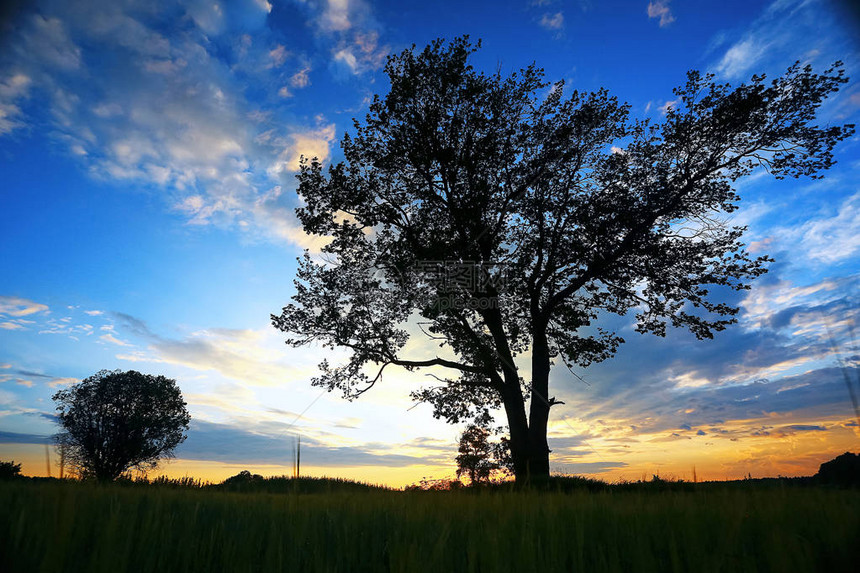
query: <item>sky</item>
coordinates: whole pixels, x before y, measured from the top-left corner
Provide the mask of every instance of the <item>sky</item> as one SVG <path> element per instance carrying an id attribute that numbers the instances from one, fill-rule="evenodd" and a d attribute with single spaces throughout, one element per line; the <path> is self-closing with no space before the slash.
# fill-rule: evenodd
<path id="1" fill-rule="evenodd" d="M 296 260 L 306 248 L 317 254 L 322 242 L 304 233 L 294 214 L 299 156 L 316 156 L 327 164 L 341 159 L 339 141 L 366 112 L 371 96 L 388 92 L 382 67 L 388 54 L 465 34 L 483 41 L 472 62 L 478 69 L 511 73 L 534 62 L 569 89 L 594 90 L 603 87 L 631 106 L 631 116 L 659 121 L 689 69 L 699 69 L 737 86 L 759 72 L 775 78 L 797 60 L 821 70 L 840 59 L 851 81 L 819 109 L 820 125 L 860 121 L 860 19 L 849 3 L 815 0 L 705 0 L 414 2 L 354 0 L 147 0 L 10 2 L 0 16 L 0 459 L 21 461 L 28 476 L 59 472 L 49 439 L 57 430 L 52 394 L 103 369 L 134 370 L 176 378 L 193 416 L 188 438 L 159 472 L 219 481 L 244 469 L 267 475 L 290 474 L 296 436 L 302 436 L 302 472 L 401 486 L 426 478 L 453 477 L 459 428 L 433 419 L 430 406 L 410 402 L 409 391 L 434 382 L 422 372 L 393 372 L 363 397 L 350 403 L 309 385 L 321 358 L 344 359 L 339 351 L 288 347 L 269 321 L 293 295 Z M 860 328 L 860 137 L 854 135 L 836 149 L 837 164 L 820 179 L 777 180 L 759 171 L 737 184 L 742 206 L 730 219 L 749 228 L 744 238 L 752 252 L 776 259 L 751 289 L 726 300 L 741 307 L 738 323 L 706 343 L 681 330 L 659 338 L 634 333 L 631 316 L 605 322 L 627 340 L 614 359 L 582 370 L 554 369 L 550 389 L 566 404 L 553 408 L 549 431 L 552 470 L 614 480 L 662 477 L 710 479 L 814 474 L 821 462 L 860 448 L 860 433 L 843 375 L 860 375 Z"/>

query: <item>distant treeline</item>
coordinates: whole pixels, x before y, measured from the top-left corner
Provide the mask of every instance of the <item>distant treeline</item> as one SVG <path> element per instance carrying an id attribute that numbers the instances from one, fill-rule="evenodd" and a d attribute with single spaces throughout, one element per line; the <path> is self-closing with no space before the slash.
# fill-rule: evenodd
<path id="1" fill-rule="evenodd" d="M 835 476 L 818 473 L 814 476 L 763 478 L 693 482 L 684 480 L 665 479 L 655 475 L 649 480 L 609 482 L 580 476 L 555 475 L 537 489 L 558 493 L 589 492 L 667 492 L 700 491 L 712 489 L 757 489 L 820 487 L 860 487 L 857 475 Z M 150 487 L 248 493 L 292 494 L 384 492 L 398 491 L 387 486 L 364 483 L 341 478 L 276 476 L 266 477 L 244 471 L 219 483 L 214 483 L 189 477 L 173 478 L 161 476 L 151 479 L 146 477 L 122 478 L 113 483 L 125 487 Z M 512 492 L 523 488 L 512 481 L 485 483 L 467 486 L 454 479 L 423 480 L 403 488 L 408 492 Z M 64 481 L 54 478 L 17 476 L 17 479 L 38 482 L 55 482 Z"/>

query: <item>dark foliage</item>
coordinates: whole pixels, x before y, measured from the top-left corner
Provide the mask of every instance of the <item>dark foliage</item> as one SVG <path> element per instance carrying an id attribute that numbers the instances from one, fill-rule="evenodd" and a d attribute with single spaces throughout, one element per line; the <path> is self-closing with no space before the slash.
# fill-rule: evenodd
<path id="1" fill-rule="evenodd" d="M 760 167 L 777 178 L 815 176 L 832 165 L 834 145 L 853 134 L 853 126 L 815 126 L 815 110 L 847 80 L 839 61 L 821 75 L 797 64 L 767 84 L 763 75 L 735 88 L 693 70 L 675 93 L 677 101 L 660 122 L 629 119 L 630 108 L 605 92 L 566 91 L 562 82 L 550 85 L 535 65 L 508 76 L 476 72 L 467 60 L 477 48 L 461 38 L 390 56 L 385 68 L 391 87 L 387 96 L 374 98 L 367 115 L 341 143 L 346 160 L 327 169 L 316 159 L 302 163 L 298 191 L 305 205 L 296 211 L 306 231 L 333 238 L 319 263 L 306 254 L 300 265 L 294 300 L 271 319 L 277 328 L 291 334 L 287 344 L 298 346 L 314 342 L 350 349 L 350 361 L 337 367 L 324 360 L 315 384 L 354 399 L 374 385 L 387 367 L 432 368 L 439 385 L 414 391 L 414 399 L 432 404 L 435 416 L 454 423 L 469 419 L 486 426 L 492 410 L 505 407 L 516 479 L 545 479 L 549 474 L 549 451 L 546 438 L 550 407 L 559 402 L 549 392 L 549 372 L 556 362 L 583 367 L 610 358 L 624 339 L 598 326 L 601 315 L 635 313 L 637 332 L 664 336 L 667 326 L 685 328 L 703 340 L 733 324 L 738 308 L 719 300 L 721 291 L 748 289 L 751 281 L 766 271 L 767 257 L 751 257 L 740 239 L 745 228 L 729 225 L 724 216 L 738 208 L 734 182 Z M 404 352 L 410 320 L 441 350 L 422 358 Z M 523 373 L 514 359 L 529 352 L 531 372 Z"/>
<path id="2" fill-rule="evenodd" d="M 169 478 L 162 475 L 150 480 L 145 475 L 137 477 L 134 481 L 134 484 L 137 485 L 162 487 L 174 489 L 201 489 L 211 485 L 211 483 L 188 476 L 177 478 Z"/>
<path id="3" fill-rule="evenodd" d="M 245 485 L 257 482 L 261 482 L 264 480 L 263 476 L 256 474 L 251 474 L 248 470 L 244 470 L 233 476 L 232 476 L 224 480 L 223 485 L 227 486 L 236 485 Z"/>
<path id="4" fill-rule="evenodd" d="M 0 479 L 11 479 L 16 478 L 20 476 L 21 468 L 21 463 L 16 464 L 14 461 L 0 461 Z"/>
<path id="5" fill-rule="evenodd" d="M 222 483 L 206 486 L 212 489 L 248 493 L 299 493 L 303 494 L 318 493 L 352 493 L 378 491 L 391 491 L 387 487 L 362 483 L 346 479 L 334 478 L 291 477 L 283 476 L 264 477 L 257 474 L 251 474 L 248 470 L 243 470 L 238 474 L 226 479 Z"/>
<path id="6" fill-rule="evenodd" d="M 821 465 L 814 479 L 819 483 L 846 486 L 860 486 L 860 454 L 847 452 Z"/>
<path id="7" fill-rule="evenodd" d="M 185 440 L 190 417 L 176 381 L 162 376 L 145 375 L 135 371 L 111 371 L 103 370 L 77 384 L 56 393 L 53 398 L 57 405 L 58 419 L 64 431 L 57 436 L 58 443 L 64 447 L 66 461 L 84 477 L 91 477 L 103 481 L 114 480 L 131 469 L 148 470 L 156 467 L 160 459 L 172 457 L 174 448 Z"/>
<path id="8" fill-rule="evenodd" d="M 463 483 L 457 479 L 449 479 L 443 478 L 439 479 L 427 478 L 421 478 L 418 483 L 414 483 L 405 487 L 403 491 L 412 492 L 444 492 L 463 491 L 464 487 Z M 490 484 L 477 484 L 481 489 L 485 489 Z"/>
<path id="9" fill-rule="evenodd" d="M 457 464 L 456 474 L 458 479 L 467 474 L 471 485 L 477 485 L 481 483 L 490 481 L 493 476 L 499 474 L 507 474 L 512 470 L 508 442 L 504 437 L 501 442 L 494 443 L 489 440 L 490 434 L 488 429 L 471 424 L 462 434 L 459 441 L 458 454 L 455 460 Z"/>

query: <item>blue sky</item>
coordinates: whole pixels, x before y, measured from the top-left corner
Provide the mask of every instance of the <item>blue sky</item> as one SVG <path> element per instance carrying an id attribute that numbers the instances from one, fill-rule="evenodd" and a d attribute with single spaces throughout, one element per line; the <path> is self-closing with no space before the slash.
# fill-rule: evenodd
<path id="1" fill-rule="evenodd" d="M 582 91 L 605 87 L 632 106 L 632 116 L 659 118 L 689 68 L 713 72 L 719 80 L 738 84 L 756 73 L 778 75 L 797 59 L 821 69 L 841 59 L 851 80 L 819 113 L 820 123 L 858 122 L 860 95 L 856 13 L 843 3 L 819 0 L 762 2 L 526 0 L 493 2 L 245 1 L 109 2 L 81 1 L 20 2 L 4 16 L 0 61 L 0 458 L 23 458 L 28 473 L 44 473 L 44 438 L 54 432 L 52 393 L 103 368 L 134 369 L 176 377 L 193 413 L 192 431 L 167 471 L 223 478 L 247 467 L 269 474 L 289 472 L 292 435 L 303 435 L 303 464 L 312 472 L 400 484 L 452 473 L 458 429 L 432 419 L 428 406 L 412 407 L 408 391 L 430 379 L 398 372 L 355 403 L 309 387 L 321 349 L 288 349 L 268 321 L 292 295 L 296 256 L 321 244 L 303 233 L 296 220 L 295 172 L 300 154 L 337 162 L 340 138 L 365 111 L 371 95 L 388 90 L 381 68 L 388 53 L 465 33 L 483 42 L 472 63 L 480 69 L 510 72 L 536 61 L 549 77 Z M 611 322 L 628 340 L 615 359 L 575 374 L 556 369 L 551 382 L 566 405 L 553 410 L 550 438 L 555 469 L 634 479 L 657 471 L 684 477 L 695 464 L 700 478 L 809 473 L 822 461 L 857 445 L 859 433 L 839 366 L 857 369 L 857 346 L 847 331 L 860 309 L 860 142 L 856 136 L 838 147 L 837 164 L 823 179 L 777 181 L 759 172 L 738 184 L 743 202 L 733 221 L 750 226 L 746 238 L 752 251 L 775 257 L 770 273 L 732 301 L 743 308 L 739 324 L 705 344 L 680 331 L 658 340 L 633 334 L 629 318 Z"/>

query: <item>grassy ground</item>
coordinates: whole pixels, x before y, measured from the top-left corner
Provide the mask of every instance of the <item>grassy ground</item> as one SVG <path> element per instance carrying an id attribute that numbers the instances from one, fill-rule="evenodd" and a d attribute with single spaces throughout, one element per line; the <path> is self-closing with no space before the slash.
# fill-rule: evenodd
<path id="1" fill-rule="evenodd" d="M 118 572 L 369 571 L 440 572 L 491 571 L 698 571 L 856 571 L 860 558 L 860 491 L 811 487 L 728 488 L 710 487 L 681 490 L 574 491 L 569 493 L 509 492 L 400 492 L 369 489 L 323 493 L 275 493 L 150 486 L 136 487 L 18 480 L 0 484 L 0 570 L 12 572 L 67 571 Z"/>

